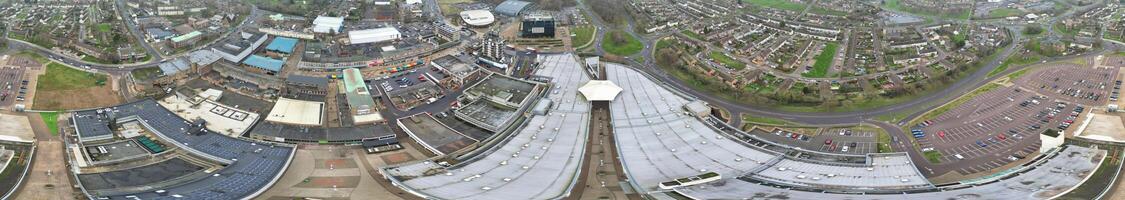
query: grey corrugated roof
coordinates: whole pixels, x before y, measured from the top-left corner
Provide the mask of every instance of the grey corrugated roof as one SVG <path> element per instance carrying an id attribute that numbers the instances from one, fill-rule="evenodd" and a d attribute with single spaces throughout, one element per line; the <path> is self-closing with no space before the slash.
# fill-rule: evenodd
<path id="1" fill-rule="evenodd" d="M 312 85 L 318 87 L 327 87 L 328 79 L 324 77 L 317 77 L 291 74 L 286 77 L 286 81 L 290 83 L 295 83 L 299 84 Z"/>
<path id="2" fill-rule="evenodd" d="M 496 6 L 494 10 L 498 13 L 510 16 L 514 16 L 519 15 L 519 13 L 523 11 L 527 6 L 532 3 L 524 1 L 516 0 L 508 0 Z"/>

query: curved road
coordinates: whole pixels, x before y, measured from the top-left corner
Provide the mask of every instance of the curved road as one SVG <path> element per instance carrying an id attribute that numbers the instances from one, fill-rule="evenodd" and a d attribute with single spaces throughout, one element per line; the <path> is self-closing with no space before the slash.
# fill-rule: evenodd
<path id="1" fill-rule="evenodd" d="M 962 78 L 939 91 L 901 103 L 860 111 L 832 112 L 796 112 L 779 110 L 767 105 L 755 105 L 732 102 L 725 99 L 691 89 L 686 83 L 668 75 L 655 66 L 652 51 L 654 47 L 653 42 L 660 37 L 645 37 L 634 32 L 632 16 L 628 18 L 628 26 L 624 31 L 637 38 L 646 46 L 639 56 L 644 56 L 644 63 L 630 59 L 628 63 L 636 68 L 652 75 L 660 82 L 675 89 L 686 93 L 708 102 L 714 106 L 724 108 L 732 114 L 731 124 L 739 125 L 741 121 L 739 116 L 744 113 L 764 117 L 776 118 L 813 125 L 827 125 L 856 124 L 876 116 L 909 112 L 908 116 L 896 123 L 901 123 L 908 119 L 915 117 L 969 91 L 981 86 L 1001 76 L 987 77 L 988 73 L 1000 66 L 1001 62 L 1021 47 L 1022 35 L 1019 30 L 1020 26 L 1006 26 L 1012 35 L 1012 43 L 1003 49 L 993 60 L 987 61 L 986 65 L 978 69 L 970 75 Z M 600 47 L 604 30 L 608 30 L 599 17 L 580 0 L 578 6 L 585 7 L 584 11 L 591 16 L 591 21 L 600 28 L 594 44 Z M 1014 66 L 1005 72 L 1014 72 L 1027 66 Z M 1081 55 L 1052 59 L 1053 60 L 1067 59 Z M 1074 12 L 1068 12 L 1057 17 L 1064 17 Z M 652 36 L 662 36 L 668 33 L 659 33 Z M 599 47 L 597 54 L 605 54 Z M 1100 51 L 1085 54 L 1085 55 L 1101 53 Z"/>

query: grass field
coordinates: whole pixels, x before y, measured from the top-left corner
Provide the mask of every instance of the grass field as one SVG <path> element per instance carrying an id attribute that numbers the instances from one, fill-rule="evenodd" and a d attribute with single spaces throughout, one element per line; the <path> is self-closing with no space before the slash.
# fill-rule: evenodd
<path id="1" fill-rule="evenodd" d="M 801 11 L 805 8 L 804 4 L 797 3 L 785 0 L 742 0 L 742 2 L 749 3 L 753 6 L 763 7 L 767 7 L 777 9 L 795 11 Z"/>
<path id="2" fill-rule="evenodd" d="M 39 113 L 41 118 L 42 118 L 47 127 L 53 135 L 58 135 L 58 117 L 59 113 L 57 112 L 41 112 L 43 113 Z"/>
<path id="3" fill-rule="evenodd" d="M 722 52 L 718 51 L 713 51 L 709 53 L 709 57 L 716 62 L 720 63 L 724 65 L 729 68 L 736 70 L 743 70 L 747 65 L 726 55 Z"/>
<path id="4" fill-rule="evenodd" d="M 989 17 L 992 18 L 1000 18 L 1019 15 L 1023 13 L 1020 10 L 1012 8 L 997 8 L 999 9 L 994 9 L 989 11 Z"/>
<path id="5" fill-rule="evenodd" d="M 453 4 L 460 3 L 464 3 L 471 2 L 468 0 L 437 0 L 439 6 L 441 11 L 443 12 L 441 13 L 448 16 L 451 15 L 458 15 L 461 11 L 462 10 L 458 8 L 453 6 Z"/>
<path id="6" fill-rule="evenodd" d="M 606 34 L 603 39 L 602 48 L 608 53 L 621 56 L 627 56 L 635 54 L 643 50 L 644 46 L 641 42 L 627 33 L 619 30 L 615 30 L 610 32 Z M 623 39 L 623 41 L 618 41 L 613 39 L 613 37 L 619 37 Z"/>
<path id="7" fill-rule="evenodd" d="M 583 26 L 579 26 L 572 28 L 572 33 L 576 35 L 572 38 L 572 45 L 576 48 L 582 48 L 588 45 L 593 38 L 596 31 L 596 27 L 588 25 Z"/>
<path id="8" fill-rule="evenodd" d="M 101 24 L 97 24 L 96 27 L 97 31 L 102 32 L 108 32 L 112 31 L 112 25 L 108 23 L 99 23 Z"/>
<path id="9" fill-rule="evenodd" d="M 40 63 L 46 63 L 51 61 L 46 57 L 34 52 L 30 51 L 21 51 L 17 53 L 14 55 L 25 56 L 26 56 Z"/>
<path id="10" fill-rule="evenodd" d="M 1042 60 L 1042 57 L 1037 54 L 1032 55 L 1021 55 L 1011 56 L 1007 59 L 999 66 L 988 73 L 987 76 L 991 77 L 1000 73 L 1006 70 L 1013 65 L 1018 66 L 1036 63 Z"/>
<path id="11" fill-rule="evenodd" d="M 1008 74 L 1008 78 L 1013 81 L 1016 79 L 1017 79 L 1027 73 L 1028 70 L 1026 69 L 1021 69 L 1021 70 Z"/>
<path id="12" fill-rule="evenodd" d="M 79 89 L 87 88 L 97 86 L 104 85 L 108 79 L 107 75 L 101 74 L 95 74 L 71 68 L 58 63 L 53 62 L 47 65 L 47 73 L 39 76 L 37 88 L 38 91 L 55 91 Z"/>
<path id="13" fill-rule="evenodd" d="M 142 80 L 147 80 L 155 78 L 161 75 L 162 71 L 157 67 L 150 67 L 148 68 L 142 68 L 131 71 L 131 73 L 135 79 Z"/>
<path id="14" fill-rule="evenodd" d="M 798 123 L 792 122 L 785 120 L 775 118 L 754 116 L 747 114 L 742 114 L 741 119 L 742 117 L 743 124 L 748 124 L 746 123 L 765 125 L 786 126 L 790 126 L 799 125 Z"/>
<path id="15" fill-rule="evenodd" d="M 877 152 L 880 153 L 887 153 L 894 152 L 894 151 L 891 147 L 891 139 L 889 135 L 886 131 L 882 129 L 878 129 L 879 131 L 876 136 L 877 148 Z"/>
<path id="16" fill-rule="evenodd" d="M 966 11 L 958 13 L 938 13 L 930 11 L 925 10 L 913 9 L 905 7 L 900 4 L 900 0 L 883 0 L 882 8 L 883 7 L 887 9 L 919 15 L 926 16 L 948 19 L 952 19 L 967 20 L 971 18 L 971 11 Z"/>
<path id="17" fill-rule="evenodd" d="M 929 161 L 932 163 L 936 163 L 934 164 L 940 163 L 940 158 L 944 155 L 938 151 L 926 151 L 928 152 L 923 152 L 924 157 Z"/>
<path id="18" fill-rule="evenodd" d="M 685 30 L 684 30 L 680 32 L 690 38 L 698 40 L 703 40 L 703 37 L 693 31 Z"/>
<path id="19" fill-rule="evenodd" d="M 815 62 L 811 71 L 801 74 L 805 77 L 816 78 L 821 78 L 826 76 L 829 68 L 831 66 L 835 56 L 837 52 L 838 44 L 836 43 L 827 43 L 826 46 L 820 54 L 815 57 Z"/>

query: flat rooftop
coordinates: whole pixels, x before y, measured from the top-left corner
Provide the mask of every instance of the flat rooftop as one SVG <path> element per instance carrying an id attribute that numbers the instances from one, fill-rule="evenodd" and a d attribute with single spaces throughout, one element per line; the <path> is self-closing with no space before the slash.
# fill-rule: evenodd
<path id="1" fill-rule="evenodd" d="M 584 73 L 574 73 L 582 69 L 573 56 L 568 54 L 544 56 L 544 68 L 538 71 L 538 75 L 554 77 L 559 92 L 550 94 L 547 98 L 558 103 L 551 107 L 550 115 L 539 115 L 531 117 L 526 125 L 495 151 L 477 159 L 446 169 L 441 173 L 426 175 L 422 172 L 441 168 L 428 161 L 405 166 L 385 169 L 393 176 L 403 176 L 401 183 L 406 188 L 433 198 L 450 199 L 553 199 L 562 198 L 573 186 L 585 148 L 584 140 L 587 136 L 590 105 L 577 94 L 577 86 L 589 80 Z"/>
<path id="2" fill-rule="evenodd" d="M 273 108 L 265 120 L 271 122 L 294 125 L 309 126 L 318 126 L 323 124 L 322 119 L 324 106 L 324 102 L 305 101 L 285 98 L 278 98 Z"/>
<path id="3" fill-rule="evenodd" d="M 478 141 L 451 129 L 438 121 L 429 114 L 419 114 L 398 119 L 398 123 L 410 136 L 435 154 L 442 155 L 452 153 L 475 143 Z"/>
<path id="4" fill-rule="evenodd" d="M 99 162 L 112 161 L 122 159 L 126 159 L 150 154 L 140 145 L 135 143 L 130 140 L 121 140 L 116 142 L 97 145 L 86 145 L 86 152 L 94 162 Z M 101 154 L 97 147 L 104 147 L 107 151 L 107 153 Z"/>
<path id="5" fill-rule="evenodd" d="M 196 105 L 177 95 L 173 95 L 161 100 L 157 102 L 180 117 L 193 121 L 200 119 L 206 121 L 208 130 L 233 137 L 238 137 L 250 129 L 259 118 L 259 114 L 224 105 L 208 100 L 201 101 Z"/>

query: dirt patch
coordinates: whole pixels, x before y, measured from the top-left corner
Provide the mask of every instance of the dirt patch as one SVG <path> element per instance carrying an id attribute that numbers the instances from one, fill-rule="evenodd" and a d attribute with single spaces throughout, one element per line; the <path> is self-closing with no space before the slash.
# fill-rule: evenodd
<path id="1" fill-rule="evenodd" d="M 380 156 L 380 158 L 388 165 L 394 165 L 411 161 L 416 159 L 412 156 L 404 152 L 401 152 L 397 153 L 391 154 Z"/>
<path id="2" fill-rule="evenodd" d="M 33 109 L 38 110 L 61 110 L 78 109 L 102 107 L 117 105 L 123 103 L 125 99 L 112 90 L 111 85 L 104 85 L 95 87 L 79 89 L 56 91 L 37 91 L 34 98 Z"/>
<path id="3" fill-rule="evenodd" d="M 1081 133 L 1081 137 L 1106 141 L 1125 141 L 1125 124 L 1120 116 L 1103 114 L 1092 114 L 1093 118 L 1087 128 Z"/>
<path id="4" fill-rule="evenodd" d="M 358 166 L 354 160 L 352 159 L 318 159 L 316 169 L 347 169 L 358 168 Z"/>

